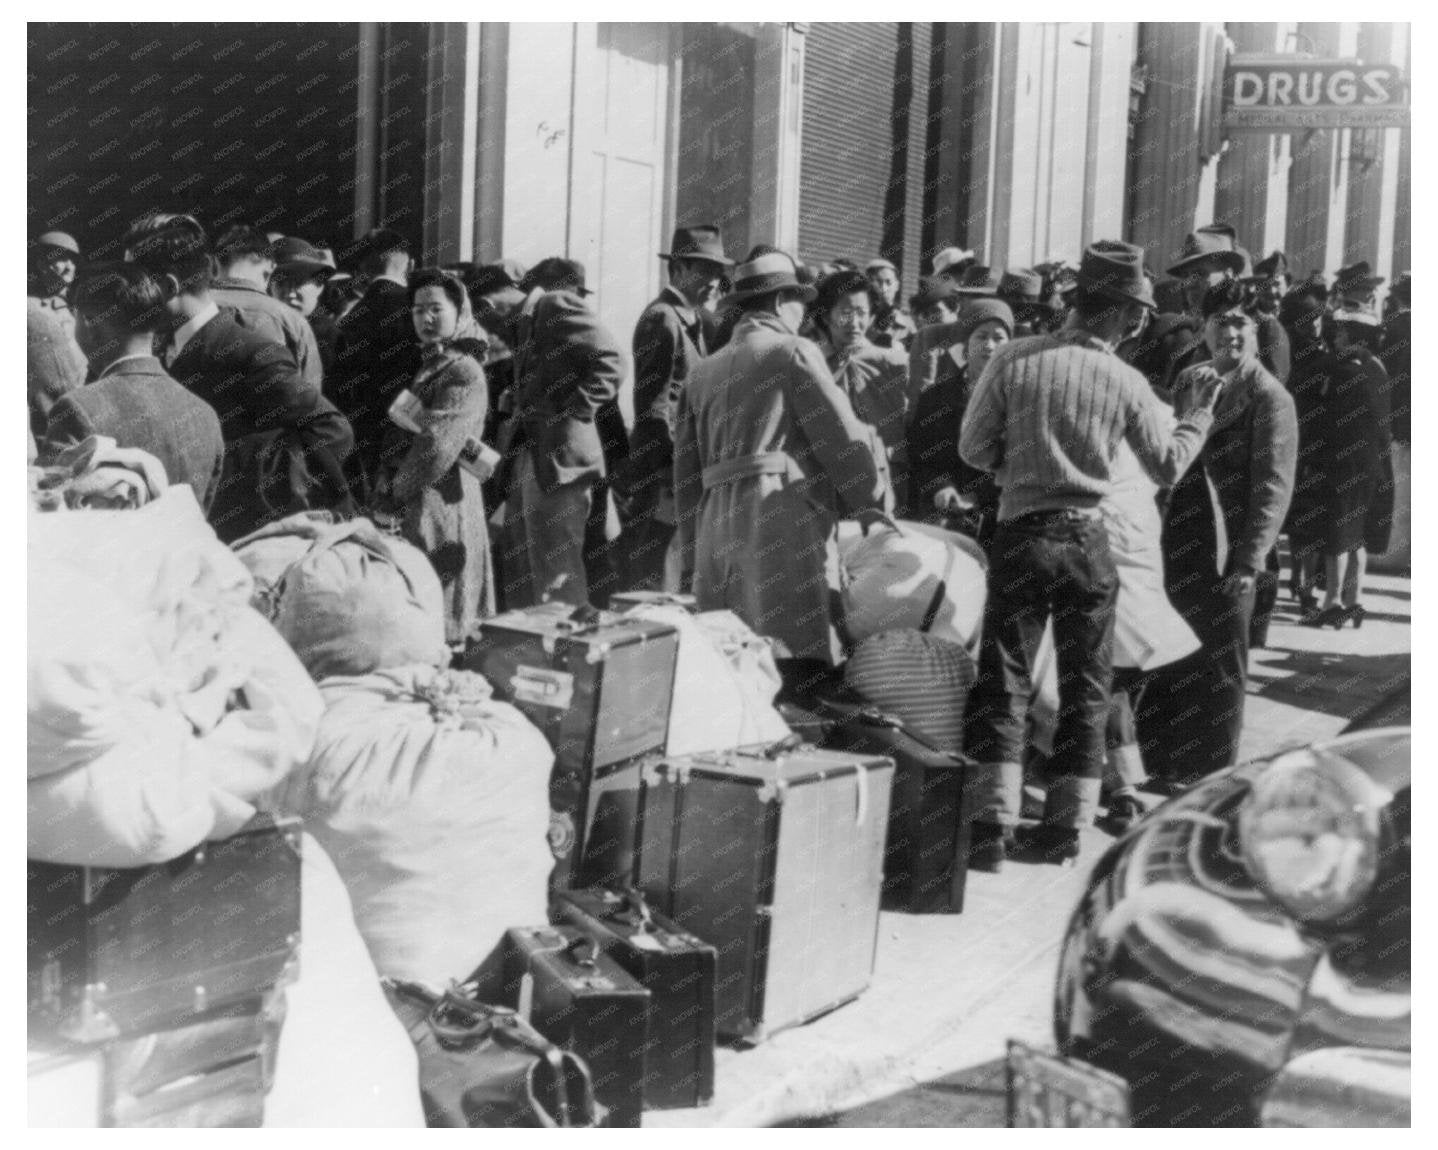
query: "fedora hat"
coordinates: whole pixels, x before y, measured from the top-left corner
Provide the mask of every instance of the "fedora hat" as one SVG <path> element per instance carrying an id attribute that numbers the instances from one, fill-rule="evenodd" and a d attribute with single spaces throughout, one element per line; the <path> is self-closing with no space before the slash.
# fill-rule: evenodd
<path id="1" fill-rule="evenodd" d="M 1271 255 L 1255 264 L 1253 270 L 1253 274 L 1250 278 L 1258 281 L 1282 278 L 1288 278 L 1288 266 L 1286 255 L 1281 251 L 1274 251 Z"/>
<path id="2" fill-rule="evenodd" d="M 270 245 L 270 254 L 276 265 L 276 272 L 283 276 L 302 276 L 306 279 L 319 275 L 330 276 L 336 272 L 332 259 L 327 260 L 323 252 L 299 237 L 284 237 Z"/>
<path id="3" fill-rule="evenodd" d="M 1142 248 L 1119 241 L 1101 240 L 1092 244 L 1084 251 L 1076 279 L 1080 287 L 1124 302 L 1137 303 L 1152 310 L 1157 308 L 1151 285 L 1144 273 L 1144 252 Z"/>
<path id="4" fill-rule="evenodd" d="M 560 257 L 550 257 L 541 260 L 520 280 L 519 289 L 528 292 L 539 286 L 547 291 L 566 290 L 586 296 L 595 294 L 586 287 L 586 271 L 581 262 Z"/>
<path id="5" fill-rule="evenodd" d="M 934 256 L 932 261 L 933 275 L 940 275 L 952 268 L 974 260 L 977 254 L 973 251 L 965 250 L 955 246 L 951 246 L 943 249 Z"/>
<path id="6" fill-rule="evenodd" d="M 1001 278 L 998 285 L 998 297 L 1009 304 L 1038 305 L 1041 301 L 1043 294 L 1043 276 L 1035 270 L 1024 268 L 1007 270 Z"/>
<path id="7" fill-rule="evenodd" d="M 920 311 L 938 304 L 954 304 L 959 298 L 957 285 L 950 277 L 935 275 L 922 278 L 919 283 L 919 290 L 910 297 L 910 306 L 913 311 Z"/>
<path id="8" fill-rule="evenodd" d="M 961 273 L 957 281 L 957 289 L 960 295 L 980 297 L 996 298 L 999 290 L 999 276 L 990 267 L 975 264 L 968 267 Z"/>
<path id="9" fill-rule="evenodd" d="M 1245 262 L 1244 257 L 1236 248 L 1232 236 L 1226 231 L 1215 231 L 1212 227 L 1191 233 L 1186 237 L 1177 262 L 1167 269 L 1168 274 L 1183 277 L 1206 266 L 1222 268 L 1236 275 L 1241 273 Z"/>
<path id="10" fill-rule="evenodd" d="M 1337 309 L 1331 315 L 1332 322 L 1336 324 L 1348 323 L 1368 327 L 1376 327 L 1380 325 L 1379 317 L 1370 309 L 1365 307 L 1351 306 Z"/>
<path id="11" fill-rule="evenodd" d="M 1333 290 L 1341 295 L 1360 293 L 1369 294 L 1386 281 L 1386 277 L 1373 275 L 1370 264 L 1366 261 L 1359 261 L 1351 265 L 1341 268 L 1336 275 Z"/>
<path id="12" fill-rule="evenodd" d="M 814 286 L 801 283 L 797 277 L 795 260 L 783 252 L 774 252 L 751 253 L 752 258 L 736 266 L 732 276 L 733 290 L 720 306 L 727 307 L 752 299 L 782 291 L 792 291 L 806 303 L 812 302 L 818 294 Z"/>
<path id="13" fill-rule="evenodd" d="M 725 267 L 733 267 L 735 262 L 724 255 L 720 227 L 710 224 L 676 227 L 670 246 L 670 251 L 658 253 L 661 259 L 670 260 L 677 258 L 709 262 Z"/>

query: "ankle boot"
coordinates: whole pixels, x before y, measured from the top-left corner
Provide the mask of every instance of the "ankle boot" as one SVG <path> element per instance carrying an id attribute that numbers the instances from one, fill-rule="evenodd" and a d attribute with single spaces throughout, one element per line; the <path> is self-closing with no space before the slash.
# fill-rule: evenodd
<path id="1" fill-rule="evenodd" d="M 1013 829 L 997 823 L 973 822 L 971 829 L 971 836 L 968 855 L 969 869 L 992 873 L 997 873 L 1001 871 L 1004 860 L 1013 848 Z"/>

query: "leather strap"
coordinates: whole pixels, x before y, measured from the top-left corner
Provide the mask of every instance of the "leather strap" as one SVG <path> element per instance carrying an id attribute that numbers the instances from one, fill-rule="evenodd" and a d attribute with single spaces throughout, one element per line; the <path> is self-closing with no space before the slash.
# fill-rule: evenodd
<path id="1" fill-rule="evenodd" d="M 948 581 L 952 573 L 957 549 L 949 545 L 946 549 L 947 553 L 944 570 L 923 615 L 920 628 L 921 632 L 928 633 L 936 622 L 938 614 L 947 596 Z"/>
<path id="2" fill-rule="evenodd" d="M 776 451 L 743 456 L 721 461 L 704 468 L 702 475 L 703 487 L 706 491 L 741 478 L 749 478 L 772 474 L 785 475 L 797 482 L 806 478 L 798 464 L 787 452 Z"/>

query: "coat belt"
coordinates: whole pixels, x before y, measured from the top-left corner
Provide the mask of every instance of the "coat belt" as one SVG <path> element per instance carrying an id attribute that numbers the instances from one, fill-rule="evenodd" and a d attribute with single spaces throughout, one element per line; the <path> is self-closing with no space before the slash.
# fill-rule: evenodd
<path id="1" fill-rule="evenodd" d="M 800 481 L 806 478 L 798 463 L 787 452 L 777 451 L 742 456 L 716 463 L 704 468 L 702 475 L 703 488 L 707 491 L 738 479 L 775 474 L 787 475 L 792 481 Z"/>

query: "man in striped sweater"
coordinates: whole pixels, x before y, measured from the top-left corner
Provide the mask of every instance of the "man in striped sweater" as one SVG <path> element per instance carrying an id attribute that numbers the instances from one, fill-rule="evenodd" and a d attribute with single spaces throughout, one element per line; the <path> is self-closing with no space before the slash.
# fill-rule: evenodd
<path id="1" fill-rule="evenodd" d="M 1143 376 L 1123 363 L 1113 351 L 1156 305 L 1142 270 L 1143 249 L 1114 241 L 1098 241 L 1084 253 L 1073 314 L 1063 331 L 1014 341 L 996 352 L 974 389 L 960 434 L 959 453 L 968 464 L 994 473 L 1001 490 L 997 533 L 992 545 L 978 677 L 966 713 L 965 750 L 976 762 L 972 866 L 996 871 L 1013 846 L 1021 795 L 1025 722 L 1034 656 L 1047 621 L 1052 616 L 1059 674 L 1060 714 L 1050 763 L 1055 776 L 1033 844 L 1055 862 L 1077 857 L 1079 827 L 1090 823 L 1097 808 L 1105 753 L 1105 724 L 1110 702 L 1116 572 L 1098 506 L 1108 492 L 1116 447 L 1124 439 L 1155 482 L 1171 486 L 1197 456 L 1208 434 L 1219 380 L 1211 370 L 1191 393 L 1173 431 L 1167 430 L 1166 413 Z"/>

